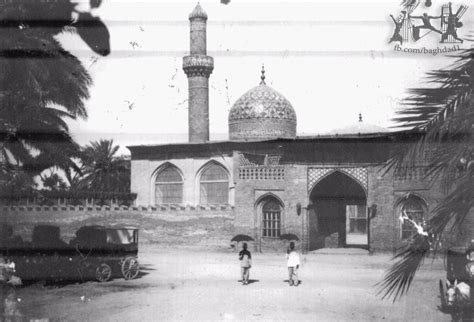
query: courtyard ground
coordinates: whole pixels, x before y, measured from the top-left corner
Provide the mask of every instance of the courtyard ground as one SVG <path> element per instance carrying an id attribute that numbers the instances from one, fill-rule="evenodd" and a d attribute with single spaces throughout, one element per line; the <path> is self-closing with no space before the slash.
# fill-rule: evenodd
<path id="1" fill-rule="evenodd" d="M 141 246 L 139 257 L 144 270 L 140 278 L 130 281 L 119 279 L 104 283 L 90 282 L 57 286 L 46 286 L 36 284 L 15 289 L 2 289 L 3 298 L 10 296 L 3 306 L 5 310 L 15 311 L 19 321 L 41 320 L 60 321 L 152 321 L 179 320 L 195 321 L 224 320 L 270 320 L 362 321 L 449 321 L 450 317 L 438 310 L 439 301 L 438 280 L 445 275 L 442 259 L 428 259 L 418 275 L 409 294 L 396 303 L 381 300 L 376 294 L 375 284 L 381 279 L 390 262 L 390 255 L 368 255 L 361 252 L 347 252 L 313 253 L 302 256 L 303 261 L 299 276 L 303 283 L 298 287 L 288 287 L 284 254 L 253 254 L 253 266 L 250 273 L 251 282 L 247 287 L 238 283 L 240 269 L 236 252 L 207 252 L 201 251 L 160 249 L 156 246 Z"/>

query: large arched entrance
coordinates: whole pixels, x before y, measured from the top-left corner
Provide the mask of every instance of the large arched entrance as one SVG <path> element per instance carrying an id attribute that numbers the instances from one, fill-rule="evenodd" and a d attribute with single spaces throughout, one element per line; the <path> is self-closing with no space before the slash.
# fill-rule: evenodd
<path id="1" fill-rule="evenodd" d="M 335 171 L 322 179 L 315 185 L 310 194 L 309 218 L 309 250 L 320 249 L 318 248 L 357 247 L 368 248 L 368 238 L 367 201 L 365 190 L 358 182 L 349 176 L 339 171 Z"/>

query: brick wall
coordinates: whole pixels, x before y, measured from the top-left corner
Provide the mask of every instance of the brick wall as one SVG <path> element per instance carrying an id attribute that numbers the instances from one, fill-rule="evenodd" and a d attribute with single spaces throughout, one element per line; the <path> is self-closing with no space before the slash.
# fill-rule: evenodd
<path id="1" fill-rule="evenodd" d="M 229 186 L 232 187 L 233 177 L 233 164 L 231 156 L 225 156 L 220 155 L 210 158 L 190 158 L 163 160 L 131 160 L 131 191 L 137 194 L 136 205 L 141 206 L 147 206 L 154 205 L 154 184 L 157 172 L 164 164 L 171 164 L 177 167 L 183 178 L 183 204 L 195 206 L 199 204 L 199 187 L 200 173 L 205 166 L 211 162 L 216 162 L 225 168 L 229 173 Z M 229 204 L 233 206 L 234 202 L 233 189 L 230 189 L 229 198 Z"/>
<path id="2" fill-rule="evenodd" d="M 371 220 L 370 231 L 370 242 L 371 250 L 376 251 L 394 251 L 403 244 L 401 237 L 401 223 L 399 219 L 400 213 L 399 201 L 409 194 L 413 194 L 423 200 L 426 204 L 429 217 L 431 212 L 446 195 L 446 193 L 442 185 L 441 181 L 432 181 L 426 180 L 421 177 L 401 180 L 396 178 L 391 172 L 383 175 L 379 167 L 370 167 L 368 174 L 369 193 L 367 205 L 369 206 L 373 204 L 377 205 L 377 212 L 376 217 Z M 464 224 L 459 230 L 451 231 L 448 224 L 448 230 L 444 233 L 441 248 L 445 249 L 454 246 L 464 246 L 474 238 L 474 208 L 466 218 Z"/>
<path id="3" fill-rule="evenodd" d="M 36 224 L 49 224 L 59 226 L 61 230 L 61 236 L 66 241 L 72 239 L 76 230 L 83 225 L 126 226 L 134 226 L 140 228 L 140 243 L 155 243 L 159 246 L 212 248 L 219 249 L 229 248 L 230 240 L 234 235 L 234 211 L 232 207 L 200 207 L 196 208 L 188 207 L 160 207 L 156 208 L 148 207 L 119 207 L 111 209 L 106 207 L 5 207 L 0 209 L 2 222 L 14 225 L 14 233 L 19 235 L 25 240 L 31 240 L 32 230 Z"/>
<path id="4" fill-rule="evenodd" d="M 394 203 L 393 182 L 393 177 L 391 173 L 382 176 L 382 174 L 379 167 L 368 167 L 368 189 L 367 204 L 368 206 L 375 205 L 377 206 L 376 216 L 370 220 L 370 242 L 369 240 L 370 249 L 374 251 L 387 250 L 394 250 L 398 242 L 397 231 L 398 219 L 394 215 L 393 207 Z"/>
<path id="5" fill-rule="evenodd" d="M 426 202 L 428 210 L 432 210 L 443 197 L 443 193 L 439 183 L 435 183 L 429 182 L 420 178 L 398 180 L 392 172 L 384 174 L 380 167 L 369 167 L 368 176 L 368 184 L 369 184 L 367 205 L 370 206 L 373 204 L 377 205 L 377 213 L 375 218 L 371 219 L 370 231 L 371 237 L 370 239 L 371 249 L 375 251 L 380 250 L 394 250 L 402 245 L 401 232 L 401 223 L 399 219 L 400 213 L 399 201 L 409 194 L 413 194 L 419 197 Z"/>
<path id="6" fill-rule="evenodd" d="M 299 201 L 302 207 L 306 206 L 308 201 L 307 192 L 307 173 L 306 166 L 298 165 L 284 165 L 285 173 L 284 180 L 243 180 L 238 177 L 238 174 L 235 175 L 236 183 L 235 204 L 238 205 L 235 209 L 235 229 L 236 233 L 248 234 L 256 239 L 256 245 L 261 247 L 261 251 L 274 251 L 281 252 L 285 251 L 288 246 L 288 242 L 273 238 L 262 237 L 262 224 L 261 211 L 259 202 L 266 196 L 273 196 L 280 200 L 284 206 L 281 215 L 281 233 L 292 233 L 297 235 L 301 240 L 303 237 L 302 231 L 303 209 L 300 215 L 297 214 L 296 205 Z"/>

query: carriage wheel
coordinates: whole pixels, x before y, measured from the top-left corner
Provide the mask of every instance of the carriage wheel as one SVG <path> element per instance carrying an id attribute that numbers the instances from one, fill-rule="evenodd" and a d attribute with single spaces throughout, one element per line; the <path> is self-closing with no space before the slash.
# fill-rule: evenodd
<path id="1" fill-rule="evenodd" d="M 102 263 L 96 269 L 95 275 L 97 280 L 100 282 L 105 282 L 110 280 L 112 275 L 112 269 L 108 264 Z"/>
<path id="2" fill-rule="evenodd" d="M 129 280 L 133 279 L 137 277 L 140 271 L 140 269 L 138 261 L 135 257 L 126 257 L 122 263 L 121 268 L 122 273 L 123 277 L 127 280 Z"/>
<path id="3" fill-rule="evenodd" d="M 445 287 L 444 283 L 440 278 L 439 283 L 440 294 L 441 306 L 441 310 L 445 311 L 447 308 L 446 290 Z"/>

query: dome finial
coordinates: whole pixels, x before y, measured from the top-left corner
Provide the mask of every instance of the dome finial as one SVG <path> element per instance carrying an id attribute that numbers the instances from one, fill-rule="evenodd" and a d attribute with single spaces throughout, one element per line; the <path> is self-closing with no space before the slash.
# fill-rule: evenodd
<path id="1" fill-rule="evenodd" d="M 363 122 L 362 113 L 359 113 L 359 122 Z"/>
<path id="2" fill-rule="evenodd" d="M 264 85 L 266 84 L 265 81 L 265 73 L 264 64 L 262 64 L 261 75 L 261 80 L 260 85 Z"/>

